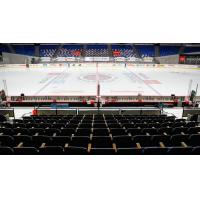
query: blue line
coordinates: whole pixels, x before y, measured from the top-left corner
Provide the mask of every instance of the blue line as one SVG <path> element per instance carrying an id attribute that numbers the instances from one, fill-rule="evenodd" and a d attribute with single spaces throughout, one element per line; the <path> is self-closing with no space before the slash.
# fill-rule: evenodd
<path id="1" fill-rule="evenodd" d="M 148 87 L 152 90 L 157 94 L 160 96 L 162 96 L 159 92 L 150 85 L 148 84 L 137 75 L 133 72 L 130 70 L 126 68 L 127 70 L 128 71 L 133 74 L 141 81 Z"/>
<path id="2" fill-rule="evenodd" d="M 66 72 L 65 71 L 61 72 L 61 74 L 59 74 L 47 83 L 38 91 L 33 95 L 37 95 L 48 86 L 60 76 L 64 74 L 62 73 Z"/>

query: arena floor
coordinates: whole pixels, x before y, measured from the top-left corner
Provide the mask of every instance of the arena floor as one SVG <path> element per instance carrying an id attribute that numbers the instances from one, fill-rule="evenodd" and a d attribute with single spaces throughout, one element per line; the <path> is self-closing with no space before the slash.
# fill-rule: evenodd
<path id="1" fill-rule="evenodd" d="M 97 79 L 99 79 L 101 87 L 101 95 L 119 96 L 128 95 L 138 95 L 139 92 L 143 95 L 162 96 L 174 94 L 178 96 L 187 96 L 188 94 L 189 83 L 192 79 L 192 89 L 196 89 L 197 82 L 200 85 L 200 70 L 192 68 L 184 68 L 177 67 L 173 68 L 171 67 L 167 68 L 143 67 L 133 67 L 129 66 L 125 67 L 117 66 L 107 67 L 99 65 L 98 71 L 96 67 L 67 67 L 69 66 L 61 67 L 56 67 L 24 68 L 16 67 L 0 68 L 0 88 L 4 88 L 3 80 L 6 80 L 7 87 L 9 96 L 19 95 L 23 93 L 26 95 L 51 95 L 88 96 L 96 95 L 97 87 Z M 200 95 L 199 91 L 196 95 Z"/>

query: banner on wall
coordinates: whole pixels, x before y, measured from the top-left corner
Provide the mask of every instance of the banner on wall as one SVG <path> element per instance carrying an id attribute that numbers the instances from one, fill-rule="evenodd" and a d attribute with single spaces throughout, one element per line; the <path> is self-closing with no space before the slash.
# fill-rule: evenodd
<path id="1" fill-rule="evenodd" d="M 117 61 L 125 61 L 126 60 L 125 57 L 115 57 L 114 60 Z"/>
<path id="2" fill-rule="evenodd" d="M 98 62 L 99 60 L 99 62 L 104 61 L 109 61 L 109 57 L 85 57 L 85 61 L 91 62 L 94 61 Z"/>
<path id="3" fill-rule="evenodd" d="M 75 57 L 65 57 L 65 61 L 76 61 L 78 59 Z"/>
<path id="4" fill-rule="evenodd" d="M 51 58 L 49 57 L 41 57 L 41 62 L 50 62 L 51 60 Z"/>

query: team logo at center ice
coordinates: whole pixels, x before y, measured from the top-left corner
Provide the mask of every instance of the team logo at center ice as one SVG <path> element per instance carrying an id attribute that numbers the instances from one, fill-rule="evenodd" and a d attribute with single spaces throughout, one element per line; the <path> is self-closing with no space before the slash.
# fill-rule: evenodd
<path id="1" fill-rule="evenodd" d="M 96 73 L 93 73 L 89 74 L 85 74 L 80 76 L 79 79 L 83 81 L 92 82 L 94 82 L 98 80 L 101 82 L 109 82 L 115 80 L 113 79 L 117 79 L 115 77 L 109 74 L 101 73 L 97 75 Z"/>

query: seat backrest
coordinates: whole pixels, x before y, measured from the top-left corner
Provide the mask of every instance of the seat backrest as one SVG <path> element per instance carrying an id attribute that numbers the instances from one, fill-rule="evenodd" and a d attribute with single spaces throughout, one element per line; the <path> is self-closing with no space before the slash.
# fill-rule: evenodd
<path id="1" fill-rule="evenodd" d="M 62 146 L 46 146 L 42 148 L 39 148 L 39 154 L 46 155 L 63 155 L 64 154 L 64 150 Z"/>
<path id="2" fill-rule="evenodd" d="M 14 152 L 12 148 L 8 147 L 0 147 L 0 155 L 10 155 L 14 154 Z"/>
<path id="3" fill-rule="evenodd" d="M 88 154 L 87 149 L 87 148 L 80 147 L 70 146 L 66 148 L 65 149 L 64 154 L 71 155 L 87 155 Z"/>
<path id="4" fill-rule="evenodd" d="M 44 129 L 40 128 L 30 128 L 29 131 L 30 135 L 35 135 L 36 134 L 40 135 L 44 135 L 45 133 Z"/>
<path id="5" fill-rule="evenodd" d="M 95 155 L 115 155 L 116 153 L 114 149 L 112 148 L 93 148 L 90 150 L 90 154 Z"/>
<path id="6" fill-rule="evenodd" d="M 109 136 L 109 133 L 107 128 L 94 128 L 92 133 L 94 137 L 95 136 Z"/>
<path id="7" fill-rule="evenodd" d="M 14 154 L 17 155 L 37 155 L 38 154 L 38 150 L 34 147 L 23 147 L 17 148 L 19 147 L 14 147 L 13 150 L 14 150 Z"/>
<path id="8" fill-rule="evenodd" d="M 144 128 L 142 131 L 143 135 L 144 134 L 157 135 L 158 133 L 157 129 L 155 128 Z"/>
<path id="9" fill-rule="evenodd" d="M 5 146 L 12 147 L 14 144 L 14 138 L 8 135 L 0 135 L 0 146 Z"/>
<path id="10" fill-rule="evenodd" d="M 92 148 L 112 148 L 112 142 L 110 137 L 102 136 L 93 136 L 92 139 Z"/>

